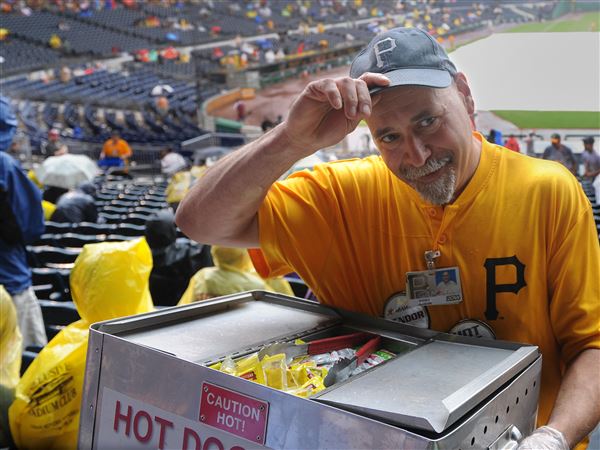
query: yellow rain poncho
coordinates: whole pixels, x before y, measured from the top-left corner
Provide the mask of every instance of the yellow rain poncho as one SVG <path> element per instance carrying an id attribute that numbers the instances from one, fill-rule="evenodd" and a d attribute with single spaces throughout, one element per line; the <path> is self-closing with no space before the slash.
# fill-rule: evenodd
<path id="1" fill-rule="evenodd" d="M 16 310 L 11 297 L 2 285 L 0 285 L 0 384 L 10 389 L 14 388 L 17 384 L 19 380 L 21 362 L 22 338 L 18 325 Z"/>
<path id="2" fill-rule="evenodd" d="M 8 415 L 8 409 L 14 398 L 15 387 L 19 381 L 21 363 L 22 337 L 18 325 L 16 310 L 12 298 L 5 289 L 3 285 L 0 285 L 0 448 L 8 447 L 10 444 L 10 435 Z"/>
<path id="3" fill-rule="evenodd" d="M 204 268 L 197 272 L 191 279 L 187 289 L 182 296 L 178 304 L 182 305 L 209 298 L 237 293 L 250 290 L 263 290 L 280 292 L 292 296 L 292 290 L 286 280 L 276 279 L 273 286 L 268 282 L 271 280 L 263 280 L 254 270 L 246 249 L 213 246 L 211 252 L 215 267 Z"/>
<path id="4" fill-rule="evenodd" d="M 73 300 L 82 319 L 66 327 L 43 349 L 24 374 L 16 389 L 16 399 L 9 409 L 10 426 L 14 440 L 18 448 L 48 449 L 76 449 L 88 338 L 88 328 L 92 323 L 153 310 L 148 285 L 152 264 L 151 252 L 145 240 L 141 238 L 132 241 L 89 244 L 85 246 L 75 262 L 70 281 Z"/>

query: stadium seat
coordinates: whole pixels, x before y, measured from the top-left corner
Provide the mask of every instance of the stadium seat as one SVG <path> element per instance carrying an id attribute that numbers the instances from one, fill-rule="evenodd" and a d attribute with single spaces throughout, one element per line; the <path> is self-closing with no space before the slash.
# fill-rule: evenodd
<path id="1" fill-rule="evenodd" d="M 135 224 L 123 222 L 118 225 L 114 233 L 120 235 L 131 237 L 136 237 L 143 236 L 145 232 L 145 223 L 142 225 Z"/>
<path id="2" fill-rule="evenodd" d="M 128 215 L 127 215 L 124 220 L 126 224 L 141 225 L 145 225 L 146 222 L 150 216 L 151 215 L 141 214 L 132 213 Z"/>
<path id="3" fill-rule="evenodd" d="M 86 222 L 82 222 L 75 225 L 72 231 L 79 234 L 88 235 L 95 235 L 109 234 L 114 231 L 117 225 L 111 224 L 105 224 Z"/>
<path id="4" fill-rule="evenodd" d="M 39 300 L 47 336 L 49 340 L 51 339 L 66 326 L 80 319 L 80 317 L 75 306 L 72 302 L 58 302 L 46 300 Z"/>
<path id="5" fill-rule="evenodd" d="M 65 265 L 74 263 L 75 260 L 79 254 L 79 250 L 65 249 L 49 246 L 28 246 L 27 250 L 36 266 L 37 267 L 52 267 L 52 265 Z"/>
<path id="6" fill-rule="evenodd" d="M 73 224 L 69 223 L 62 223 L 49 221 L 45 221 L 45 233 L 50 234 L 60 234 L 64 233 L 69 232 Z"/>
<path id="7" fill-rule="evenodd" d="M 91 235 L 72 233 L 65 233 L 67 234 L 57 236 L 56 241 L 58 247 L 62 247 L 81 248 L 87 244 L 101 242 L 105 240 L 105 235 Z"/>
<path id="8" fill-rule="evenodd" d="M 128 236 L 122 235 L 112 234 L 108 236 L 107 235 L 106 242 L 118 242 L 132 240 L 138 238 L 135 236 Z"/>

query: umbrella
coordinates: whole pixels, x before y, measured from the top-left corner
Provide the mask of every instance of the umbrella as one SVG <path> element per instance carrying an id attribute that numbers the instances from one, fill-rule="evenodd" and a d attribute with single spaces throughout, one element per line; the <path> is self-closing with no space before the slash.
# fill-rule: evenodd
<path id="1" fill-rule="evenodd" d="M 151 95 L 154 96 L 163 96 L 171 94 L 175 91 L 174 90 L 170 85 L 166 84 L 160 84 L 155 86 L 154 86 L 151 91 Z"/>
<path id="2" fill-rule="evenodd" d="M 36 175 L 39 181 L 46 186 L 52 186 L 67 189 L 74 189 L 84 182 L 93 180 L 97 173 L 98 169 L 94 161 L 85 155 L 67 154 L 60 156 L 52 156 L 46 159 L 36 170 Z"/>

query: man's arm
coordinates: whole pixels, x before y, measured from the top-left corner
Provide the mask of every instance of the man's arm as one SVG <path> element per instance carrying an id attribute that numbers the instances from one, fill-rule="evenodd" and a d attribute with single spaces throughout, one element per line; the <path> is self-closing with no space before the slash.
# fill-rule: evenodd
<path id="1" fill-rule="evenodd" d="M 176 222 L 185 234 L 198 242 L 228 246 L 249 247 L 258 247 L 259 241 L 257 213 L 271 185 L 298 160 L 311 154 L 317 150 L 335 144 L 356 128 L 360 120 L 370 115 L 372 105 L 368 86 L 385 86 L 390 82 L 386 77 L 378 74 L 365 74 L 359 79 L 344 78 L 319 80 L 309 84 L 293 103 L 287 120 L 254 142 L 229 155 L 207 171 L 189 192 L 177 209 Z"/>
<path id="2" fill-rule="evenodd" d="M 548 425 L 562 432 L 571 449 L 593 430 L 600 420 L 600 349 L 588 349 L 581 352 L 569 366 L 563 379 Z"/>

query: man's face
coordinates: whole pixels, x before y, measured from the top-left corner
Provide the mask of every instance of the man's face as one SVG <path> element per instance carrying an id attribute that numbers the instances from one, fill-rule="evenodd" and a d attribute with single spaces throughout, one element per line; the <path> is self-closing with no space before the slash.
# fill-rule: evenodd
<path id="1" fill-rule="evenodd" d="M 399 178 L 408 184 L 430 203 L 443 205 L 452 201 L 464 188 L 474 173 L 479 160 L 480 150 L 479 142 L 472 136 L 472 129 L 469 115 L 473 113 L 473 105 L 468 86 L 462 78 L 458 83 L 443 89 L 415 86 L 404 86 L 391 88 L 380 93 L 381 99 L 374 99 L 372 114 L 367 122 L 376 145 L 389 169 Z"/>
<path id="2" fill-rule="evenodd" d="M 551 141 L 552 145 L 557 148 L 560 147 L 561 141 L 561 139 L 559 138 L 552 138 Z"/>
<path id="3" fill-rule="evenodd" d="M 442 275 L 442 279 L 444 283 L 448 283 L 449 279 L 450 279 L 449 274 L 448 272 L 444 272 Z"/>
<path id="4" fill-rule="evenodd" d="M 591 143 L 584 143 L 584 150 L 588 152 L 592 152 L 593 150 L 593 144 Z"/>

